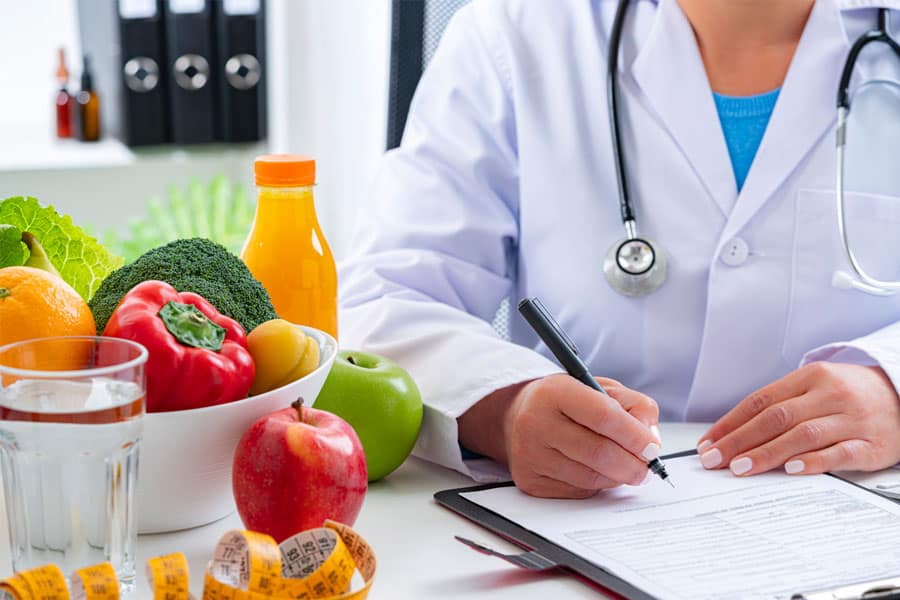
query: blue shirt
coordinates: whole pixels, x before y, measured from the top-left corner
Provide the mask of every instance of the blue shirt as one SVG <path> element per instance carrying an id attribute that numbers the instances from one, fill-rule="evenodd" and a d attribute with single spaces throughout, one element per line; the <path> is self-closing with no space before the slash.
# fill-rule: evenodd
<path id="1" fill-rule="evenodd" d="M 740 192 L 762 139 L 781 88 L 760 95 L 741 97 L 726 96 L 714 92 L 713 95 L 719 118 L 729 153 L 738 189 Z"/>

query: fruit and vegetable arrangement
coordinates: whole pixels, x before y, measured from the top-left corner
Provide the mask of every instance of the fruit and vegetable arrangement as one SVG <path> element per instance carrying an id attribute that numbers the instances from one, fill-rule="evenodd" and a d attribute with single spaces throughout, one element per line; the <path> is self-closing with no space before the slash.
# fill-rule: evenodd
<path id="1" fill-rule="evenodd" d="M 134 340 L 148 348 L 146 409 L 149 413 L 191 409 L 236 401 L 247 397 L 253 383 L 256 363 L 248 348 L 246 332 L 277 316 L 266 292 L 240 259 L 210 240 L 195 238 L 175 241 L 145 253 L 134 262 L 107 272 L 101 280 L 82 287 L 82 295 L 67 280 L 67 269 L 52 270 L 52 260 L 43 265 L 31 259 L 40 253 L 33 253 L 24 262 L 28 265 L 0 268 L 0 344 L 50 335 L 103 335 Z M 261 344 L 256 344 L 264 364 L 276 354 Z M 83 247 L 96 242 L 72 225 Z M 307 371 L 294 371 L 295 379 L 306 375 L 319 365 L 306 362 Z M 41 242 L 31 234 L 32 248 L 41 248 Z M 83 274 L 73 270 L 72 284 Z M 102 264 L 116 264 L 111 254 Z M 66 241 L 57 237 L 55 241 L 64 247 Z M 9 199 L 0 204 L 2 211 Z M 37 201 L 28 198 L 27 205 Z"/>
<path id="2" fill-rule="evenodd" d="M 176 239 L 131 258 L 128 264 L 62 214 L 30 197 L 13 197 L 0 201 L 0 345 L 37 337 L 98 334 L 135 340 L 148 348 L 146 409 L 148 413 L 175 412 L 227 404 L 266 394 L 305 377 L 320 366 L 319 343 L 294 324 L 280 318 L 266 288 L 235 253 L 204 237 Z M 330 519 L 352 525 L 362 505 L 368 482 L 380 479 L 398 467 L 413 449 L 422 419 L 422 402 L 414 382 L 402 368 L 383 357 L 348 350 L 339 355 L 318 398 L 309 398 L 264 417 L 250 427 L 236 448 L 232 482 L 238 510 L 246 526 L 281 540 Z M 286 270 L 300 267 L 284 264 Z M 295 509 L 303 500 L 304 510 Z"/>
<path id="3" fill-rule="evenodd" d="M 104 335 L 138 341 L 150 352 L 146 367 L 147 386 L 146 407 L 148 413 L 199 408 L 246 398 L 254 378 L 255 364 L 247 348 L 246 334 L 237 321 L 223 315 L 209 302 L 194 292 L 178 293 L 174 287 L 163 281 L 146 279 L 125 294 L 103 329 Z"/>
<path id="4" fill-rule="evenodd" d="M 0 202 L 0 268 L 11 266 L 27 266 L 43 269 L 57 274 L 83 298 L 88 301 L 105 278 L 123 263 L 122 259 L 115 256 L 96 240 L 79 227 L 73 224 L 70 217 L 58 215 L 52 207 L 44 207 L 33 197 L 11 197 Z"/>
<path id="5" fill-rule="evenodd" d="M 116 269 L 106 276 L 89 301 L 99 331 L 103 330 L 124 296 L 135 286 L 143 281 L 156 280 L 167 282 L 180 292 L 194 292 L 210 302 L 223 314 L 239 322 L 247 334 L 260 324 L 277 316 L 267 291 L 239 258 L 221 246 L 204 238 L 192 238 L 174 241 L 149 251 L 137 258 L 134 262 Z"/>

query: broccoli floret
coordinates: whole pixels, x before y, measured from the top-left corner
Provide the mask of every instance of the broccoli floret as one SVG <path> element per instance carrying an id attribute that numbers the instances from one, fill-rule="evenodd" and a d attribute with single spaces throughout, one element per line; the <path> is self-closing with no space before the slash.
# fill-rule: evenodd
<path id="1" fill-rule="evenodd" d="M 161 280 L 170 284 L 180 292 L 194 292 L 205 298 L 223 314 L 237 320 L 249 334 L 260 323 L 277 318 L 268 293 L 240 259 L 222 246 L 202 237 L 178 240 L 148 251 L 135 261 L 112 272 L 102 283 L 89 303 L 99 332 L 103 331 L 109 319 L 124 295 L 136 285 L 147 280 Z"/>

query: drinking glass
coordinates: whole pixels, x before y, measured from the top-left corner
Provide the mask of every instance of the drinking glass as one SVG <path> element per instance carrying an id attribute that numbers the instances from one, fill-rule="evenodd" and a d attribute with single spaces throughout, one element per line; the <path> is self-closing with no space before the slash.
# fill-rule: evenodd
<path id="1" fill-rule="evenodd" d="M 10 537 L 13 568 L 16 572 L 55 562 L 67 576 L 79 568 L 109 561 L 116 571 L 123 589 L 133 589 L 135 574 L 136 521 L 133 507 L 145 400 L 144 366 L 148 351 L 138 343 L 122 339 L 98 337 L 59 337 L 22 341 L 0 347 L 0 460 Z"/>

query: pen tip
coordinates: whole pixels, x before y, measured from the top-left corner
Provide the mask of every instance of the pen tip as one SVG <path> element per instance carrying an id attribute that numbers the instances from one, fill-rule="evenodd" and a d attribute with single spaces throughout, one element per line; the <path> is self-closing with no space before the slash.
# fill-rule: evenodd
<path id="1" fill-rule="evenodd" d="M 670 479 L 666 479 L 666 481 L 673 489 L 675 488 L 674 484 Z"/>

